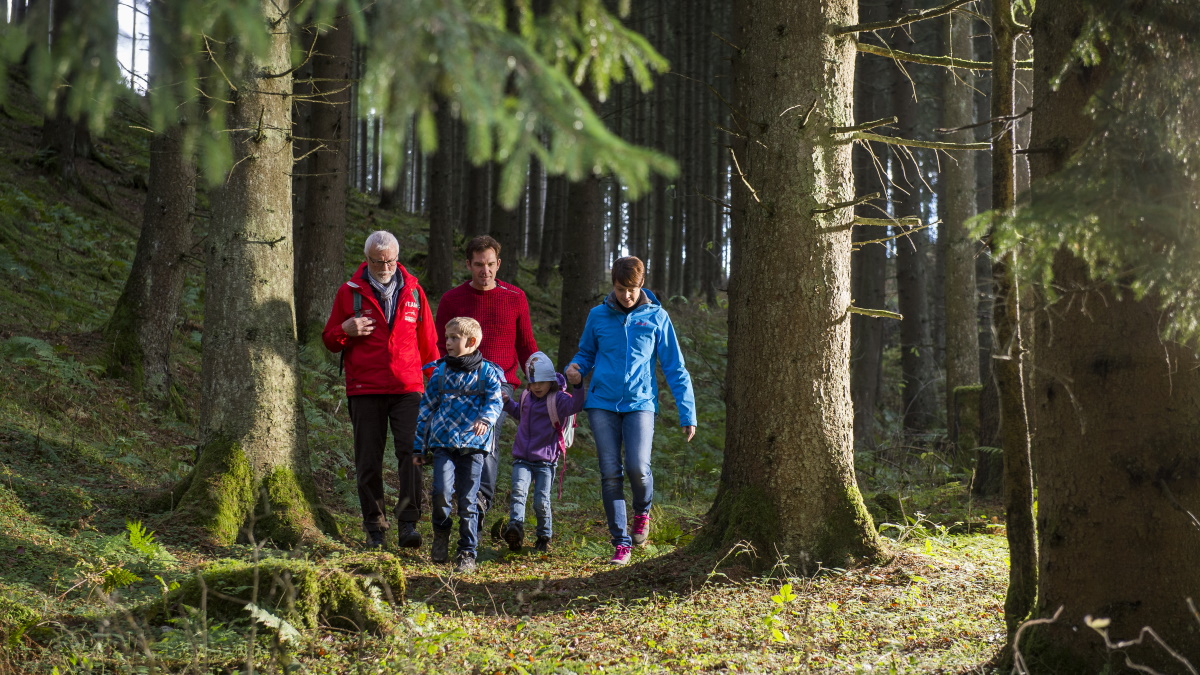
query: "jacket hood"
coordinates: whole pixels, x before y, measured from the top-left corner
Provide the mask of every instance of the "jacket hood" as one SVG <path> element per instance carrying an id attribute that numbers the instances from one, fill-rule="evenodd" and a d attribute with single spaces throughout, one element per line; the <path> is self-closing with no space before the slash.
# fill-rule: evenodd
<path id="1" fill-rule="evenodd" d="M 642 288 L 638 299 L 633 308 L 625 310 L 616 299 L 615 291 L 609 293 L 604 300 L 604 304 L 614 311 L 622 314 L 635 312 L 644 305 L 656 305 L 661 306 L 661 304 L 653 293 L 646 288 Z"/>
<path id="2" fill-rule="evenodd" d="M 556 372 L 556 378 L 558 385 L 558 390 L 563 392 L 567 391 L 568 384 L 565 376 L 561 373 Z"/>

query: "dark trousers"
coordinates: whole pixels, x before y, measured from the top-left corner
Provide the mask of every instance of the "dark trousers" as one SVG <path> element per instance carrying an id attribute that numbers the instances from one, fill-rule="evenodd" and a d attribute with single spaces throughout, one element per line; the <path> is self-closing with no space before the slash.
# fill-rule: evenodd
<path id="1" fill-rule="evenodd" d="M 498 474 L 500 453 L 499 452 L 500 430 L 508 415 L 502 410 L 493 429 L 489 453 L 483 457 L 483 461 L 477 498 L 478 531 L 483 532 L 484 520 L 488 511 L 493 504 Z M 511 398 L 514 392 L 514 387 L 506 382 L 502 386 L 505 395 Z"/>
<path id="2" fill-rule="evenodd" d="M 399 490 L 395 516 L 398 521 L 414 523 L 420 519 L 423 484 L 421 468 L 413 464 L 412 453 L 421 393 L 407 393 L 392 395 L 360 395 L 348 397 L 348 406 L 353 428 L 357 486 L 363 518 L 364 529 L 368 532 L 382 532 L 388 530 L 383 477 L 383 461 L 389 425 L 391 429 L 398 466 Z"/>

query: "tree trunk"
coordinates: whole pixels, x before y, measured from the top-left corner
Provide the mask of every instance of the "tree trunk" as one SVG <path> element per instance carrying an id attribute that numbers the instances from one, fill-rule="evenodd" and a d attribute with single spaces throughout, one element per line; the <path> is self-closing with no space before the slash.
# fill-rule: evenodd
<path id="1" fill-rule="evenodd" d="M 464 229 L 467 236 L 471 237 L 481 234 L 487 234 L 490 230 L 489 226 L 491 206 L 490 193 L 491 171 L 489 162 L 478 166 L 473 165 L 468 169 L 465 187 Z"/>
<path id="2" fill-rule="evenodd" d="M 76 166 L 76 122 L 69 117 L 67 111 L 69 88 L 63 85 L 53 93 L 53 111 L 44 117 L 40 149 L 47 156 L 50 169 L 60 178 L 73 187 L 80 188 L 81 184 Z M 55 52 L 78 47 L 67 35 L 70 30 L 69 23 L 78 18 L 74 16 L 78 10 L 75 4 L 77 0 L 54 0 L 50 8 L 50 49 Z"/>
<path id="3" fill-rule="evenodd" d="M 491 174 L 492 181 L 491 198 L 491 221 L 488 233 L 500 243 L 505 253 L 503 257 L 508 257 L 512 259 L 509 265 L 502 264 L 496 275 L 498 279 L 511 282 L 515 276 L 518 269 L 519 259 L 517 244 L 517 234 L 519 227 L 518 212 L 516 208 L 509 209 L 504 207 L 500 200 L 502 167 L 493 163 Z M 603 213 L 602 202 L 600 208 Z"/>
<path id="4" fill-rule="evenodd" d="M 548 176 L 546 182 L 544 225 L 539 254 L 539 261 L 537 273 L 537 285 L 544 289 L 548 287 L 562 251 L 559 243 L 563 220 L 561 216 L 561 206 L 569 189 L 567 180 L 561 176 Z"/>
<path id="5" fill-rule="evenodd" d="M 529 181 L 529 188 L 528 209 L 529 209 L 527 246 L 526 255 L 530 257 L 537 256 L 540 264 L 540 259 L 542 240 L 542 233 L 545 225 L 546 201 L 546 178 L 544 166 L 534 158 L 531 162 Z"/>
<path id="6" fill-rule="evenodd" d="M 319 511 L 309 462 L 304 417 L 301 411 L 293 288 L 292 222 L 289 193 L 292 165 L 289 36 L 285 30 L 271 30 L 269 54 L 243 69 L 225 68 L 226 72 L 247 72 L 238 84 L 239 95 L 228 112 L 234 166 L 213 195 L 212 220 L 206 246 L 205 320 L 201 376 L 200 457 L 190 477 L 178 491 L 180 518 L 201 527 L 214 544 L 229 544 L 251 527 L 259 541 L 268 538 L 277 545 L 290 546 L 316 536 Z M 287 25 L 275 0 L 261 0 L 263 20 L 272 26 Z M 320 516 L 321 524 L 331 528 L 333 520 Z"/>
<path id="7" fill-rule="evenodd" d="M 196 170 L 192 157 L 183 153 L 185 119 L 153 135 L 150 144 L 149 184 L 143 210 L 142 227 L 129 277 L 104 332 L 108 347 L 108 372 L 122 372 L 151 399 L 166 401 L 170 393 L 171 377 L 169 358 L 186 271 L 184 256 L 191 247 L 196 188 Z M 150 67 L 148 96 L 171 88 L 183 56 L 174 52 L 177 17 L 170 2 L 155 5 L 150 36 Z"/>
<path id="8" fill-rule="evenodd" d="M 564 231 L 560 270 L 562 278 L 560 339 L 556 363 L 559 371 L 563 370 L 577 351 L 588 313 L 599 300 L 597 289 L 603 273 L 597 251 L 603 248 L 604 211 L 603 206 L 603 188 L 598 175 L 592 174 L 587 177 L 571 184 L 568 193 L 568 216 L 566 220 L 572 226 Z"/>
<path id="9" fill-rule="evenodd" d="M 309 156 L 310 175 L 307 179 L 299 248 L 297 289 L 298 325 L 302 342 L 318 338 L 329 315 L 333 296 L 345 277 L 344 260 L 349 169 L 350 92 L 353 37 L 349 16 L 339 16 L 333 27 L 317 37 L 312 64 L 314 104 L 310 104 L 310 126 L 315 142 L 327 146 Z"/>
<path id="10" fill-rule="evenodd" d="M 958 443 L 959 387 L 975 388 L 980 384 L 975 261 L 978 245 L 969 233 L 967 223 L 975 214 L 975 158 L 970 151 L 953 151 L 943 165 L 944 198 L 939 240 L 944 240 L 945 283 L 944 287 L 947 425 L 951 441 Z M 944 109 L 943 128 L 959 128 L 974 124 L 974 76 L 971 70 L 947 69 L 944 75 Z M 971 18 L 966 14 L 951 13 L 946 20 L 951 57 L 974 60 Z M 965 143 L 974 141 L 974 131 L 964 130 L 947 136 L 947 141 Z M 962 451 L 971 451 L 972 447 L 958 447 Z"/>
<path id="11" fill-rule="evenodd" d="M 1063 608 L 1060 618 L 1022 648 L 1030 660 L 1046 661 L 1062 673 L 1115 671 L 1125 658 L 1161 672 L 1189 672 L 1153 643 L 1110 653 L 1097 633 L 1084 625 L 1085 615 L 1112 620 L 1107 630 L 1113 641 L 1135 639 L 1147 626 L 1194 665 L 1200 664 L 1200 633 L 1188 603 L 1200 587 L 1194 511 L 1200 500 L 1200 467 L 1194 445 L 1200 429 L 1200 361 L 1192 347 L 1163 339 L 1159 332 L 1164 320 L 1160 297 L 1152 293 L 1140 300 L 1110 281 L 1090 278 L 1084 263 L 1064 247 L 1054 259 L 1054 277 L 1060 299 L 1037 316 L 1036 342 L 1039 364 L 1034 387 L 1038 424 L 1034 436 L 1038 491 L 1039 572 L 1037 616 L 1046 617 Z M 1059 170 L 1092 134 L 1092 120 L 1083 112 L 1110 71 L 1107 60 L 1095 67 L 1073 66 L 1060 70 L 1083 26 L 1087 4 L 1077 0 L 1034 15 L 1033 32 L 1037 57 L 1032 147 L 1051 150 L 1030 157 L 1034 184 Z"/>
<path id="12" fill-rule="evenodd" d="M 454 132 L 457 125 L 447 100 L 439 97 L 436 117 L 438 140 L 438 148 L 430 160 L 430 198 L 428 252 L 425 264 L 424 286 L 430 297 L 439 297 L 452 286 L 454 219 L 453 169 L 454 165 Z"/>
<path id="13" fill-rule="evenodd" d="M 1037 557 L 1035 525 L 1033 519 L 1033 485 L 1023 367 L 1024 349 L 1020 328 L 1020 289 L 1007 260 L 1012 254 L 993 259 L 994 306 L 993 313 L 997 336 L 993 364 L 1000 399 L 1002 446 L 1004 450 L 1004 492 L 1006 512 L 1006 529 L 1010 552 L 1010 581 L 1005 608 L 1006 622 L 1010 637 L 1033 608 L 1037 590 Z M 994 0 L 992 19 L 994 37 L 992 107 L 993 127 L 993 208 L 1001 213 L 1010 212 L 1016 204 L 1014 129 L 1003 119 L 1013 114 L 1015 71 L 1015 26 L 1012 21 L 1012 0 Z"/>
<path id="14" fill-rule="evenodd" d="M 852 199 L 851 146 L 830 135 L 830 126 L 852 124 L 854 37 L 831 38 L 832 27 L 856 23 L 855 0 L 796 3 L 789 0 L 735 0 L 733 43 L 743 47 L 733 59 L 733 105 L 739 118 L 756 121 L 736 143 L 739 162 L 758 199 L 742 186 L 734 192 L 734 260 L 730 292 L 726 451 L 718 493 L 700 542 L 717 548 L 743 540 L 752 541 L 766 567 L 782 555 L 799 573 L 815 573 L 818 564 L 840 566 L 879 555 L 883 549 L 864 507 L 853 470 L 852 408 L 849 391 L 851 210 L 843 209 L 814 215 L 815 208 Z M 781 355 L 787 367 L 760 368 L 764 354 Z M 805 109 L 813 99 L 818 103 L 804 125 Z"/>

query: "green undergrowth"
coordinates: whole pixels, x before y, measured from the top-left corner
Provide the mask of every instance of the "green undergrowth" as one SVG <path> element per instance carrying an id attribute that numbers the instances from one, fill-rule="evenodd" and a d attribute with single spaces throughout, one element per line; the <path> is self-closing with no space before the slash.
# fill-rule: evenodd
<path id="1" fill-rule="evenodd" d="M 204 274 L 198 247 L 184 262 L 189 270 L 173 352 L 174 404 L 164 410 L 148 404 L 121 380 L 104 377 L 100 331 L 113 307 L 133 254 L 147 167 L 136 111 L 99 146 L 107 160 L 80 163 L 90 196 L 78 195 L 42 175 L 36 161 L 36 115 L 14 94 L 0 123 L 0 673 L 230 672 L 247 669 L 320 673 L 803 672 L 964 672 L 992 655 L 1001 636 L 1006 553 L 993 507 L 970 501 L 962 468 L 934 448 L 898 461 L 890 454 L 859 454 L 859 475 L 866 501 L 896 555 L 884 566 L 826 570 L 803 578 L 785 561 L 741 545 L 700 556 L 691 546 L 715 497 L 723 456 L 726 307 L 674 298 L 667 300 L 695 385 L 700 424 L 694 441 L 685 442 L 666 382 L 654 443 L 655 496 L 649 540 L 626 568 L 612 568 L 592 438 L 583 418 L 554 499 L 554 537 L 549 555 L 510 549 L 483 532 L 478 571 L 466 577 L 428 561 L 429 517 L 420 524 L 426 548 L 397 551 L 392 533 L 384 553 L 362 550 L 349 419 L 338 361 L 314 341 L 301 348 L 302 391 L 316 496 L 336 526 L 320 523 L 331 535 L 279 551 L 238 532 L 241 543 L 217 545 L 172 510 L 195 464 Z M 401 241 L 401 259 L 419 276 L 427 237 L 420 217 L 380 209 L 369 197 L 355 193 L 350 201 L 346 274 L 356 268 L 367 232 L 390 229 Z M 542 350 L 557 355 L 559 278 L 543 289 L 534 282 L 535 263 L 506 252 L 505 264 L 530 299 L 535 334 Z M 485 530 L 505 517 L 510 465 L 502 461 L 496 503 Z M 282 480 L 279 496 L 310 489 Z M 395 488 L 395 459 L 389 457 L 384 481 Z M 515 424 L 502 428 L 502 447 L 510 447 Z M 243 495 L 241 510 L 255 510 L 253 495 Z M 196 240 L 204 237 L 204 196 Z M 241 525 L 225 517 L 227 535 Z"/>

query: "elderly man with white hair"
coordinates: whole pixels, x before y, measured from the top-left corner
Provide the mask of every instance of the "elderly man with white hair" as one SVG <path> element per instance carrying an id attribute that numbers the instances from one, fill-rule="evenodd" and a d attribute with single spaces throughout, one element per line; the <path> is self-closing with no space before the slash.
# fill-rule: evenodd
<path id="1" fill-rule="evenodd" d="M 354 439 L 356 474 L 367 547 L 382 548 L 388 524 L 385 512 L 383 460 L 389 426 L 392 431 L 400 484 L 396 514 L 399 547 L 420 548 L 422 539 L 414 526 L 421 516 L 422 473 L 411 460 L 420 399 L 424 389 L 423 365 L 439 359 L 436 329 L 426 296 L 415 277 L 398 262 L 399 243 L 390 232 L 377 231 L 369 235 L 364 246 L 365 261 L 337 291 L 330 316 L 323 331 L 323 342 L 331 352 L 341 352 Z"/>

